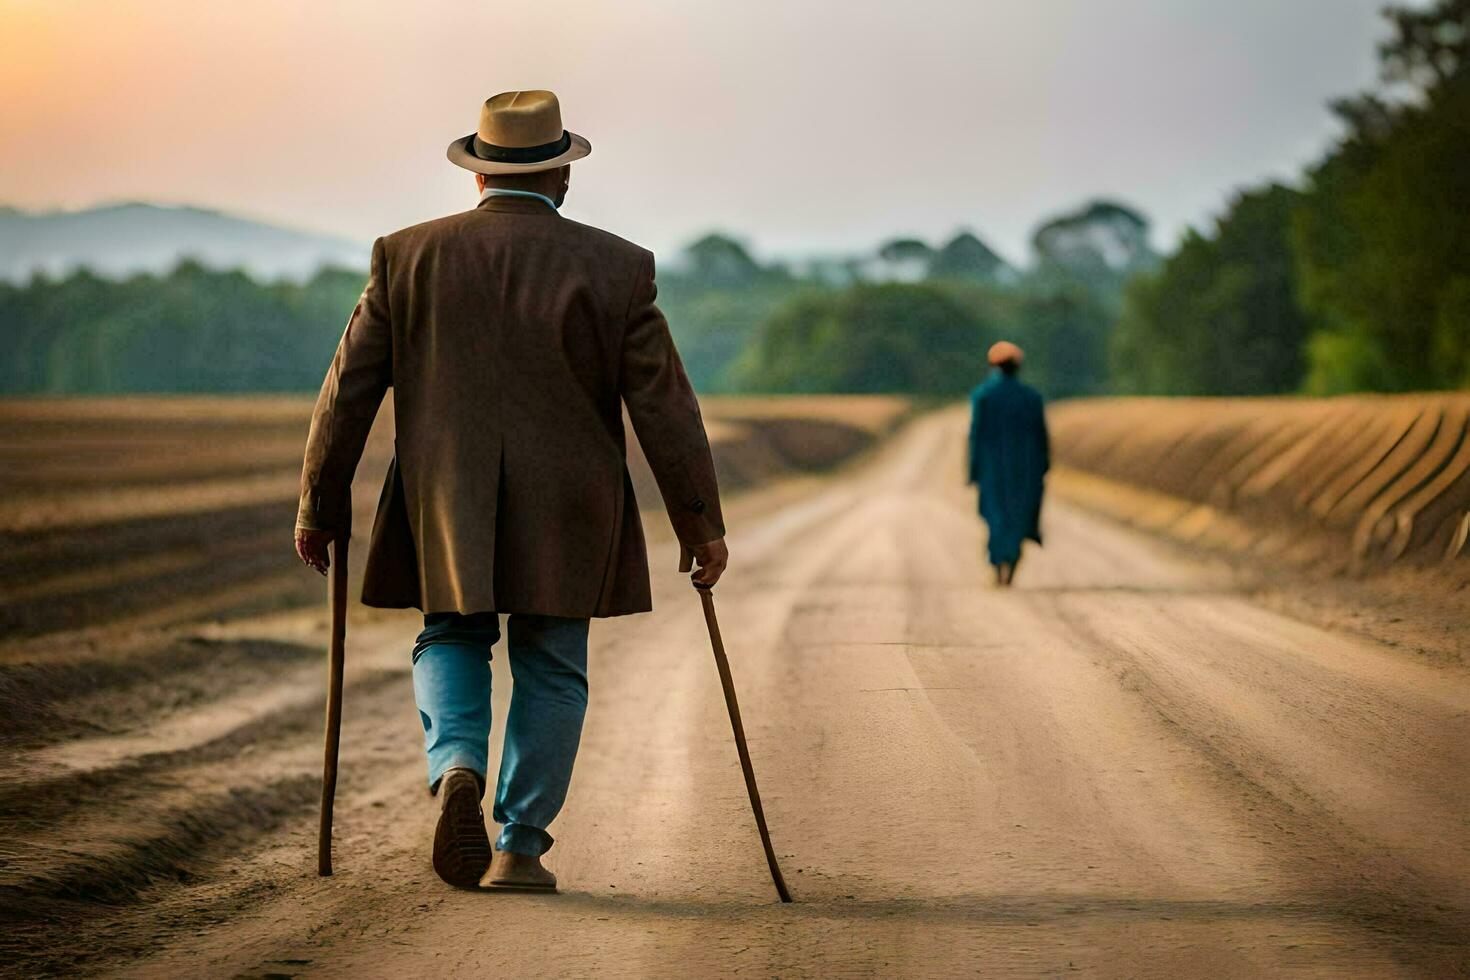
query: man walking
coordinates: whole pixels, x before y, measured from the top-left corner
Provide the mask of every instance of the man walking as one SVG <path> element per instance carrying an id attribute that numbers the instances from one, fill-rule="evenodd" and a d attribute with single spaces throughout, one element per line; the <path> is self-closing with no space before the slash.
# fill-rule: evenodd
<path id="1" fill-rule="evenodd" d="M 625 462 L 624 404 L 657 482 L 678 539 L 697 559 L 696 582 L 714 584 L 728 561 L 715 470 L 697 402 L 657 305 L 652 253 L 619 238 L 559 216 L 573 162 L 591 153 L 589 141 L 563 129 L 558 99 L 548 90 L 497 94 L 483 104 L 477 131 L 450 144 L 449 161 L 476 174 L 480 203 L 470 211 L 404 229 L 374 242 L 369 281 L 346 328 L 318 399 L 306 447 L 296 539 L 301 560 L 325 572 L 328 542 L 349 528 L 349 485 L 385 389 L 394 387 L 395 456 L 378 506 L 364 575 L 363 602 L 371 606 L 421 609 L 425 625 L 412 652 L 414 691 L 425 735 L 429 786 L 441 801 L 432 862 L 442 880 L 459 887 L 490 887 L 555 890 L 556 879 L 539 859 L 554 843 L 548 828 L 564 803 L 586 709 L 588 619 L 647 611 L 651 605 L 645 542 Z M 514 683 L 492 813 L 503 828 L 492 851 L 481 806 L 487 783 L 492 647 L 500 638 L 500 615 L 507 615 L 507 652 Z"/>
<path id="2" fill-rule="evenodd" d="M 1003 340 L 990 348 L 988 360 L 993 369 L 989 378 L 972 392 L 968 480 L 979 488 L 979 510 L 989 529 L 988 550 L 998 585 L 1011 586 L 1021 555 L 1023 540 L 1029 538 L 1041 544 L 1039 521 L 1045 474 L 1049 467 L 1049 441 L 1040 394 L 1017 378 L 1024 352 L 1014 344 Z"/>

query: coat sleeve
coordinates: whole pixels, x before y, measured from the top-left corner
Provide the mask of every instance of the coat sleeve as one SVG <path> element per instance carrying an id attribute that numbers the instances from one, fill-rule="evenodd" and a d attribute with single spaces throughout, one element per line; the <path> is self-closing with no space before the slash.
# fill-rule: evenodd
<path id="1" fill-rule="evenodd" d="M 381 238 L 374 242 L 368 282 L 349 320 L 317 399 L 306 446 L 296 527 L 340 532 L 350 527 L 350 486 L 370 429 L 392 377 L 392 344 L 387 294 L 385 249 Z"/>
<path id="2" fill-rule="evenodd" d="M 980 479 L 980 459 L 978 442 L 979 438 L 979 425 L 982 408 L 982 398 L 977 391 L 971 395 L 971 415 L 969 433 L 967 443 L 967 483 L 974 485 L 978 484 Z"/>
<path id="3" fill-rule="evenodd" d="M 1048 473 L 1050 466 L 1050 442 L 1044 404 L 1039 397 L 1037 403 L 1037 422 L 1039 445 L 1040 470 L 1042 474 Z"/>
<path id="4" fill-rule="evenodd" d="M 657 482 L 674 531 L 682 544 L 691 548 L 722 538 L 725 533 L 714 465 L 698 402 L 670 335 L 666 319 L 657 306 L 653 257 L 644 255 L 631 296 L 621 348 L 619 375 L 620 391 L 638 439 Z"/>

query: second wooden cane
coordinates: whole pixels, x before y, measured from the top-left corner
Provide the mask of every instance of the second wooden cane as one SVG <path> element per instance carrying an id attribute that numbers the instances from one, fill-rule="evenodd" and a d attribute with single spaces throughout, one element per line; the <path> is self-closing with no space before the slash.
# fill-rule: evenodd
<path id="1" fill-rule="evenodd" d="M 695 583 L 701 598 L 705 618 L 741 765 L 749 797 L 772 880 L 782 903 L 791 903 L 792 899 L 780 869 L 771 841 L 747 745 L 731 671 L 724 647 L 715 611 L 712 586 L 705 586 Z"/>

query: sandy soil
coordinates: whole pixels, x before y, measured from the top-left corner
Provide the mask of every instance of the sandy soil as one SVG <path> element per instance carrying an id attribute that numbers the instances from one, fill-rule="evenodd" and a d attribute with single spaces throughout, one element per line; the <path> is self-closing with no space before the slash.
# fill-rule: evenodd
<path id="1" fill-rule="evenodd" d="M 1432 574 L 1448 589 L 1470 590 L 1470 401 L 1470 392 L 1430 392 L 1395 395 L 1350 395 L 1334 397 L 1180 398 L 1132 397 L 1075 400 L 1051 406 L 1049 416 L 1058 463 L 1082 475 L 1120 483 L 1157 496 L 1152 502 L 1137 494 L 1119 502 L 1117 517 L 1194 542 L 1314 572 L 1330 568 L 1347 575 L 1377 576 L 1386 570 L 1406 568 Z"/>
<path id="2" fill-rule="evenodd" d="M 1443 976 L 1466 972 L 1470 955 L 1470 675 L 1459 661 L 1428 657 L 1282 615 L 1240 587 L 1235 571 L 1054 499 L 1046 516 L 1047 547 L 1028 556 L 1014 591 L 990 586 L 971 497 L 958 485 L 964 419 L 953 412 L 921 417 L 860 469 L 749 494 L 730 509 L 732 570 L 716 593 L 774 838 L 798 904 L 776 904 L 749 815 L 696 599 L 674 570 L 673 544 L 655 542 L 657 612 L 594 627 L 593 701 L 570 800 L 548 860 L 565 887 L 561 896 L 478 895 L 442 887 L 428 865 L 433 808 L 426 795 L 406 655 L 417 624 L 410 615 L 360 615 L 351 632 L 335 878 L 313 876 L 324 616 L 318 608 L 244 615 L 214 626 L 136 628 L 109 648 L 105 670 L 79 630 L 76 655 L 7 675 L 7 684 L 70 692 L 65 709 L 22 725 L 54 736 L 5 756 L 0 801 L 7 828 L 0 858 L 1 961 L 17 972 L 88 970 L 139 976 L 407 976 L 1262 975 Z"/>
<path id="3" fill-rule="evenodd" d="M 0 665 L 10 660 L 9 640 L 98 626 L 78 642 L 114 643 L 121 628 L 193 623 L 202 618 L 234 618 L 318 601 L 317 586 L 291 561 L 289 537 L 299 490 L 300 461 L 313 399 L 298 397 L 179 397 L 0 400 Z M 704 408 L 722 487 L 734 492 L 800 473 L 828 469 L 865 451 L 907 414 L 911 403 L 897 397 L 707 398 Z M 373 429 L 355 484 L 356 527 L 369 529 L 393 443 L 390 399 Z M 657 507 L 659 492 L 633 441 L 629 459 L 639 501 Z M 70 655 L 64 642 L 20 651 L 50 662 Z M 0 683 L 0 709 L 6 708 L 5 689 Z"/>

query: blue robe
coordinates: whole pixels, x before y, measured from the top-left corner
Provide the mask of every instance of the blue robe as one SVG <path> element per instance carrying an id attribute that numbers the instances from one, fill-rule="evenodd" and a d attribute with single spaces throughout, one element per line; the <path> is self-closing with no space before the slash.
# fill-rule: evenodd
<path id="1" fill-rule="evenodd" d="M 1049 443 L 1041 396 L 1033 388 L 998 370 L 972 392 L 968 480 L 979 487 L 979 511 L 989 527 L 989 556 L 992 564 L 1013 563 L 1019 559 L 1023 540 L 1029 538 L 1041 544 L 1039 521 L 1045 474 L 1049 467 Z"/>

